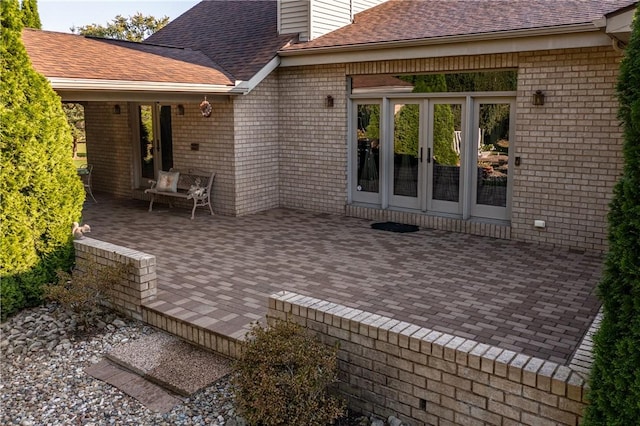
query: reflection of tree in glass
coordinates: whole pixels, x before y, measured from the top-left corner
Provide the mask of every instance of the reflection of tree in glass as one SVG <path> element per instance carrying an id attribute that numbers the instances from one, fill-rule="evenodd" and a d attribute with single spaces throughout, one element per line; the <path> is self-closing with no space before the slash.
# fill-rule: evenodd
<path id="1" fill-rule="evenodd" d="M 471 92 L 494 91 L 512 91 L 516 90 L 517 84 L 517 71 L 496 71 L 494 72 L 481 72 L 461 73 L 445 74 L 446 84 L 449 92 Z"/>
<path id="2" fill-rule="evenodd" d="M 453 149 L 452 144 L 454 137 L 454 115 L 450 105 L 436 105 L 434 109 L 434 117 L 433 154 L 436 160 L 439 164 L 456 165 L 460 159 L 457 154 Z M 413 93 L 422 93 L 447 92 L 447 83 L 444 74 L 430 74 L 426 75 L 421 75 L 401 76 L 400 78 L 413 84 Z M 417 120 L 415 124 L 416 128 L 415 151 L 417 156 L 418 139 Z"/>
<path id="3" fill-rule="evenodd" d="M 400 108 L 394 117 L 394 152 L 397 154 L 407 154 L 416 157 L 418 156 L 419 136 L 419 105 L 413 104 L 400 106 Z"/>
<path id="4" fill-rule="evenodd" d="M 143 160 L 148 163 L 152 161 L 153 157 L 153 135 L 152 112 L 151 106 L 147 105 L 141 105 L 140 108 L 140 133 L 141 145 L 143 148 L 145 154 Z"/>
<path id="5" fill-rule="evenodd" d="M 368 139 L 373 140 L 379 140 L 380 136 L 379 134 L 380 124 L 380 110 L 379 105 L 367 105 L 368 109 L 368 116 L 366 117 L 367 121 L 362 120 L 362 125 L 361 129 L 365 129 L 365 135 Z"/>
<path id="6" fill-rule="evenodd" d="M 71 133 L 73 137 L 73 158 L 77 158 L 78 144 L 86 142 L 84 112 L 84 107 L 78 103 L 70 103 L 64 102 L 62 106 L 71 129 Z"/>
<path id="7" fill-rule="evenodd" d="M 454 116 L 451 105 L 445 104 L 439 104 L 434 106 L 434 119 L 433 131 L 434 155 L 435 159 L 439 164 L 446 165 L 457 165 L 459 161 L 457 153 L 453 150 L 452 145 L 455 135 Z"/>
<path id="8" fill-rule="evenodd" d="M 479 127 L 485 131 L 484 136 L 483 145 L 492 145 L 494 150 L 504 151 L 504 143 L 498 144 L 499 140 L 508 142 L 509 138 L 509 118 L 510 104 L 481 104 L 479 113 L 480 119 Z M 508 148 L 508 144 L 505 146 Z"/>

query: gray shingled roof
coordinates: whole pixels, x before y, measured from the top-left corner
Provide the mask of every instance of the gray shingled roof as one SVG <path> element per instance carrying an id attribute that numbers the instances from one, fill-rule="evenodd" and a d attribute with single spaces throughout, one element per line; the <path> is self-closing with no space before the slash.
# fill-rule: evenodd
<path id="1" fill-rule="evenodd" d="M 87 37 L 71 34 L 25 29 L 22 33 L 22 39 L 35 69 L 47 77 L 105 80 L 223 85 L 233 85 L 234 81 L 219 68 L 222 68 L 206 56 L 199 52 L 186 49 L 152 46 L 129 42 Z"/>
<path id="2" fill-rule="evenodd" d="M 343 47 L 395 41 L 409 41 L 520 30 L 529 30 L 581 24 L 589 24 L 609 13 L 635 3 L 635 0 L 392 0 L 355 15 L 354 23 L 306 43 L 295 44 L 284 48 L 283 52 L 300 52 L 310 49 Z"/>
<path id="3" fill-rule="evenodd" d="M 145 40 L 145 43 L 180 46 L 200 51 L 220 64 L 238 80 L 248 80 L 276 56 L 278 51 L 292 39 L 292 35 L 280 36 L 277 31 L 277 1 L 248 1 L 206 0 L 196 5 L 162 29 Z"/>

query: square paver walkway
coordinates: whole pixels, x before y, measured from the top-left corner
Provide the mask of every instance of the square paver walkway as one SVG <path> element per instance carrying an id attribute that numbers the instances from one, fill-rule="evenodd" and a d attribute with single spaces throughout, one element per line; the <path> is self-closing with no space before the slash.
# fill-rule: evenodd
<path id="1" fill-rule="evenodd" d="M 598 311 L 599 303 L 594 293 L 601 271 L 602 255 L 429 229 L 402 234 L 373 230 L 369 220 L 283 209 L 277 209 L 238 218 L 209 215 L 200 208 L 192 222 L 189 210 L 156 204 L 152 213 L 147 212 L 147 202 L 98 197 L 99 204 L 85 203 L 84 221 L 92 226 L 90 237 L 149 253 L 157 256 L 158 296 L 149 307 L 225 335 L 241 339 L 251 322 L 262 319 L 267 309 L 267 296 L 278 291 L 288 290 L 399 319 L 426 327 L 560 363 L 567 364 Z"/>

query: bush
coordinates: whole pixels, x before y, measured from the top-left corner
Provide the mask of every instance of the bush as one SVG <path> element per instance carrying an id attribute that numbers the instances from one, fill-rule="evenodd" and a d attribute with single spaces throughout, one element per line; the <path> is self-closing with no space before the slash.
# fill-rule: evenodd
<path id="1" fill-rule="evenodd" d="M 46 299 L 59 304 L 67 310 L 75 312 L 87 326 L 91 313 L 101 306 L 111 302 L 114 287 L 122 282 L 126 278 L 130 265 L 121 264 L 110 266 L 104 266 L 92 261 L 83 261 L 78 263 L 72 275 L 64 271 L 57 271 L 57 282 L 44 287 L 44 294 Z"/>
<path id="2" fill-rule="evenodd" d="M 585 414 L 584 425 L 637 425 L 640 418 L 640 8 L 637 9 L 632 26 L 632 34 L 621 64 L 618 84 L 619 114 L 624 130 L 623 154 L 624 160 L 623 174 L 615 186 L 608 219 L 609 225 L 608 236 L 609 246 L 602 278 L 598 289 L 603 305 L 603 319 L 600 328 L 594 338 L 594 362 L 590 378 L 589 404 Z"/>
<path id="3" fill-rule="evenodd" d="M 306 334 L 300 326 L 290 322 L 279 322 L 266 330 L 257 324 L 250 330 L 244 352 L 234 365 L 233 383 L 237 410 L 250 424 L 266 426 L 289 425 L 323 426 L 332 422 L 344 413 L 344 403 L 328 393 L 328 386 L 337 380 L 337 347 L 331 348 L 315 340 Z"/>
<path id="4" fill-rule="evenodd" d="M 17 0 L 0 0 L 0 35 L 0 61 L 3 72 L 0 81 L 0 197 L 2 201 L 0 205 L 0 303 L 2 307 L 2 319 L 22 308 L 40 303 L 44 284 L 53 280 L 57 269 L 69 270 L 73 260 L 71 224 L 79 220 L 84 199 L 84 191 L 72 161 L 72 137 L 59 99 L 45 78 L 34 70 L 21 40 L 21 14 Z"/>

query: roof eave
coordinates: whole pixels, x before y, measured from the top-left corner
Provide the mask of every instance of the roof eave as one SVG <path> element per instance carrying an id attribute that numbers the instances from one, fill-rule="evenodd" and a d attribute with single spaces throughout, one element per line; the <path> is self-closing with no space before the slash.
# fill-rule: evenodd
<path id="1" fill-rule="evenodd" d="M 52 86 L 56 90 L 100 91 L 146 92 L 191 93 L 201 93 L 242 94 L 245 90 L 239 90 L 235 85 L 221 85 L 201 83 L 156 82 L 146 81 L 110 80 L 78 78 L 52 77 L 47 77 Z"/>
<path id="2" fill-rule="evenodd" d="M 255 74 L 248 80 L 238 80 L 234 83 L 237 90 L 236 94 L 237 93 L 247 94 L 251 91 L 256 87 L 276 69 L 280 66 L 280 58 L 277 56 L 275 56 L 264 66 Z"/>
<path id="3" fill-rule="evenodd" d="M 366 50 L 403 48 L 430 45 L 439 45 L 505 39 L 547 36 L 599 31 L 601 29 L 593 23 L 581 23 L 568 25 L 529 29 L 524 29 L 473 34 L 458 35 L 407 40 L 386 41 L 349 45 L 305 48 L 296 50 L 281 50 L 277 53 L 283 57 L 291 56 L 321 54 L 339 52 L 353 52 Z"/>

